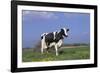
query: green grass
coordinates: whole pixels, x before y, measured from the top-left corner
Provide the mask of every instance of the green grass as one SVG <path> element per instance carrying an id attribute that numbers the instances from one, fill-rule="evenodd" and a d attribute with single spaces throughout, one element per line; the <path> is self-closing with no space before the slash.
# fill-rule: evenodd
<path id="1" fill-rule="evenodd" d="M 24 49 L 22 53 L 22 61 L 25 62 L 31 62 L 44 61 L 53 61 L 66 60 L 76 60 L 85 59 L 89 59 L 90 57 L 90 48 L 87 46 L 83 47 L 79 46 L 81 47 L 69 48 L 63 48 L 63 49 L 59 51 L 59 55 L 57 57 L 55 54 L 55 51 L 53 52 L 54 51 L 50 51 L 49 53 L 44 52 L 44 54 L 42 54 L 39 52 L 34 51 L 33 49 Z"/>

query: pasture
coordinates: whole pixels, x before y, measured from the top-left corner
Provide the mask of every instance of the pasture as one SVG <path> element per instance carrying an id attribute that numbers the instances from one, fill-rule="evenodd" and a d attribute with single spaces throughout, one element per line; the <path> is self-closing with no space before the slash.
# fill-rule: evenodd
<path id="1" fill-rule="evenodd" d="M 46 50 L 42 55 L 39 48 L 30 48 L 32 49 L 28 48 L 30 49 L 24 48 L 23 47 L 22 56 L 22 61 L 25 62 L 38 62 L 49 61 L 53 61 L 68 60 L 76 60 L 85 59 L 89 59 L 90 57 L 90 47 L 88 46 L 76 46 L 72 47 L 63 47 L 60 49 L 59 50 L 59 54 L 57 57 L 55 54 L 55 50 L 53 49 L 49 50 L 49 53 L 46 53 Z"/>

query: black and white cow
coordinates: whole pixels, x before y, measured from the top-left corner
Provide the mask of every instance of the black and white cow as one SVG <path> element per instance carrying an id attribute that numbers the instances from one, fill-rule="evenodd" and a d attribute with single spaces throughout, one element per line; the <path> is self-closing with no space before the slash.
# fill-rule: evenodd
<path id="1" fill-rule="evenodd" d="M 46 49 L 48 51 L 49 48 L 53 46 L 54 46 L 56 52 L 56 56 L 58 56 L 58 48 L 60 48 L 63 42 L 64 37 L 68 37 L 68 33 L 69 29 L 62 28 L 59 32 L 55 32 L 47 33 L 43 33 L 41 36 L 41 53 L 43 53 L 43 50 Z"/>

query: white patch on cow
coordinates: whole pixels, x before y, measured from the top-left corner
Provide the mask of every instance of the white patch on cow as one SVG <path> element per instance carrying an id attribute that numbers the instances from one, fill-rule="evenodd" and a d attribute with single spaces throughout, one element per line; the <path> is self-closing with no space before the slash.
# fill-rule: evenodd
<path id="1" fill-rule="evenodd" d="M 56 52 L 56 56 L 58 56 L 58 44 L 54 42 L 50 43 L 49 47 L 55 46 L 54 47 Z"/>
<path id="2" fill-rule="evenodd" d="M 63 29 L 66 36 L 68 35 L 66 29 L 64 27 Z"/>
<path id="3" fill-rule="evenodd" d="M 49 33 L 44 33 L 40 36 L 44 36 L 48 34 Z"/>
<path id="4" fill-rule="evenodd" d="M 55 45 L 57 43 L 53 42 L 51 43 L 50 43 L 49 47 L 51 47 Z"/>
<path id="5" fill-rule="evenodd" d="M 56 32 L 53 32 L 54 36 L 54 41 L 56 37 L 55 36 Z"/>
<path id="6" fill-rule="evenodd" d="M 54 42 L 50 43 L 49 47 L 55 46 L 53 47 L 55 47 L 56 55 L 57 57 L 58 55 L 58 48 L 61 47 L 61 46 L 63 42 L 62 38 L 61 40 L 60 40 L 56 43 Z"/>
<path id="7" fill-rule="evenodd" d="M 63 42 L 62 38 L 61 40 L 59 40 L 58 44 L 57 42 L 57 47 L 61 47 L 61 46 Z"/>

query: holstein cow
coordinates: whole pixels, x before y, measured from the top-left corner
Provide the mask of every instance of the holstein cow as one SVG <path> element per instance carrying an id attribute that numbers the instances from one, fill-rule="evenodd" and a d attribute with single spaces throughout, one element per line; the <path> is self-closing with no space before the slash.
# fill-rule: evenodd
<path id="1" fill-rule="evenodd" d="M 58 56 L 58 48 L 60 48 L 63 42 L 64 37 L 68 37 L 68 33 L 66 33 L 70 30 L 68 29 L 62 28 L 59 32 L 55 32 L 47 33 L 43 33 L 41 36 L 41 53 L 43 53 L 43 50 L 46 49 L 48 53 L 48 49 L 52 47 L 53 45 L 54 47 L 56 52 L 56 56 Z"/>

